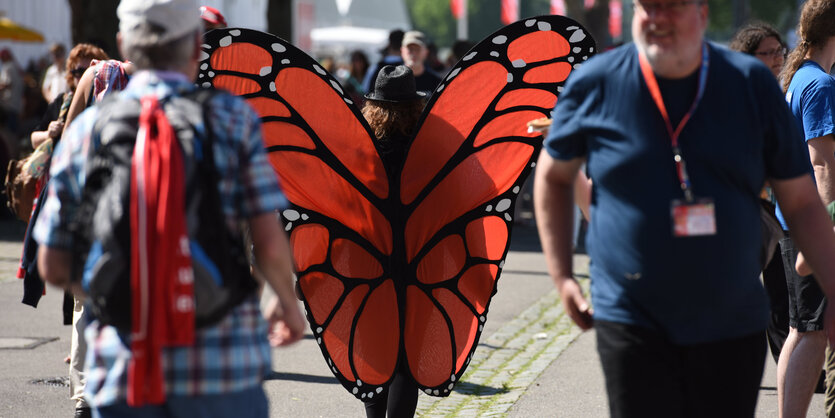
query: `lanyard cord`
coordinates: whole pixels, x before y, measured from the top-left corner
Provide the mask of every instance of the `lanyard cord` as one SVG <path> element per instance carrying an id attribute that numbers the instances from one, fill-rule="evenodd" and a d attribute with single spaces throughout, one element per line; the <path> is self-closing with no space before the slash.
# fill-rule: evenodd
<path id="1" fill-rule="evenodd" d="M 673 154 L 681 187 L 688 202 L 693 202 L 693 196 L 691 188 L 691 183 L 686 168 L 685 161 L 680 149 L 678 139 L 684 127 L 691 117 L 702 98 L 705 90 L 709 65 L 709 58 L 707 44 L 703 42 L 702 49 L 702 61 L 699 76 L 697 93 L 695 98 L 688 111 L 674 130 L 661 93 L 656 77 L 649 63 L 643 54 L 639 53 L 639 59 L 641 71 L 650 93 L 665 123 L 672 145 Z"/>

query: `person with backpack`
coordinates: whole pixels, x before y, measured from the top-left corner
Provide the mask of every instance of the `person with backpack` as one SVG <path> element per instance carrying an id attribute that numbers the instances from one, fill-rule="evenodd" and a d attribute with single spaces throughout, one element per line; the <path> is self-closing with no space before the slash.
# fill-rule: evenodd
<path id="1" fill-rule="evenodd" d="M 118 6 L 120 52 L 138 68 L 124 89 L 81 113 L 67 129 L 53 156 L 48 194 L 33 236 L 40 244 L 37 265 L 45 281 L 87 295 L 87 309 L 92 318 L 85 332 L 88 344 L 86 397 L 101 417 L 140 416 L 268 416 L 268 403 L 261 384 L 270 367 L 270 345 L 289 345 L 302 337 L 305 323 L 295 299 L 288 241 L 274 213 L 287 203 L 265 154 L 258 115 L 242 100 L 223 92 L 194 87 L 203 33 L 197 5 L 193 0 L 122 0 Z M 275 292 L 262 318 L 257 292 L 240 242 L 242 225 L 250 227 L 258 268 Z"/>

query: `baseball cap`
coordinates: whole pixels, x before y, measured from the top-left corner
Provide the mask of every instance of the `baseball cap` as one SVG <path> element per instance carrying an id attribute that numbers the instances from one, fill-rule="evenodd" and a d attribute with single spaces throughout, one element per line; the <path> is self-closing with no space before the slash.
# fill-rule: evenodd
<path id="1" fill-rule="evenodd" d="M 417 31 L 409 31 L 404 34 L 402 45 L 405 46 L 412 44 L 417 44 L 421 46 L 426 46 L 426 38 L 423 32 Z"/>
<path id="2" fill-rule="evenodd" d="M 119 20 L 119 31 L 125 36 L 130 36 L 136 39 L 142 39 L 145 44 L 163 44 L 181 37 L 199 28 L 202 23 L 200 16 L 197 12 L 199 5 L 196 0 L 121 0 L 117 9 L 117 16 Z"/>

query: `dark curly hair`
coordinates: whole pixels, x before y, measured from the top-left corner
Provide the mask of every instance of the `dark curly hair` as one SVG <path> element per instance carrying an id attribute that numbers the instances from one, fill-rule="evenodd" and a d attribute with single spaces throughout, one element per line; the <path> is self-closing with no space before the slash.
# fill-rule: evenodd
<path id="1" fill-rule="evenodd" d="M 823 47 L 828 40 L 835 35 L 835 0 L 807 0 L 802 7 L 799 24 L 797 28 L 798 44 L 789 55 L 785 66 L 780 75 L 781 83 L 784 93 L 787 91 L 793 77 L 805 59 L 808 53 L 813 49 Z"/>
<path id="2" fill-rule="evenodd" d="M 390 102 L 366 99 L 362 112 L 364 116 L 378 140 L 397 135 L 409 136 L 413 133 L 424 107 L 424 100 L 416 100 L 401 102 Z"/>
<path id="3" fill-rule="evenodd" d="M 762 22 L 753 22 L 740 29 L 733 37 L 729 45 L 730 49 L 748 54 L 753 55 L 762 41 L 770 37 L 775 37 L 781 45 L 785 45 L 779 33 L 771 26 Z"/>

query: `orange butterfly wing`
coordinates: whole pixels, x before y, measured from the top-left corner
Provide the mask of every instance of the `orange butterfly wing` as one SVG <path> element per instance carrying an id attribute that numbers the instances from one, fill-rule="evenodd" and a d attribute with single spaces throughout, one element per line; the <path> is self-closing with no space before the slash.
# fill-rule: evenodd
<path id="1" fill-rule="evenodd" d="M 361 399 L 369 399 L 383 391 L 393 376 L 399 355 L 401 310 L 387 261 L 393 249 L 391 224 L 381 209 L 391 193 L 380 157 L 364 119 L 343 94 L 341 86 L 310 57 L 286 42 L 269 34 L 243 29 L 215 30 L 207 35 L 198 82 L 226 89 L 245 98 L 260 113 L 269 160 L 280 177 L 283 191 L 294 207 L 283 212 L 298 274 L 298 288 L 314 335 L 333 373 L 346 388 Z"/>
<path id="2" fill-rule="evenodd" d="M 464 372 L 477 345 L 509 244 L 515 199 L 537 156 L 541 145 L 541 135 L 527 132 L 526 122 L 548 115 L 555 105 L 558 92 L 571 71 L 595 52 L 595 43 L 575 21 L 558 16 L 545 16 L 524 20 L 504 27 L 474 47 L 448 74 L 428 105 L 420 129 L 411 145 L 403 168 L 400 187 L 400 199 L 409 216 L 405 224 L 404 243 L 408 267 L 403 335 L 405 353 L 410 372 L 422 390 L 431 395 L 447 396 Z"/>

